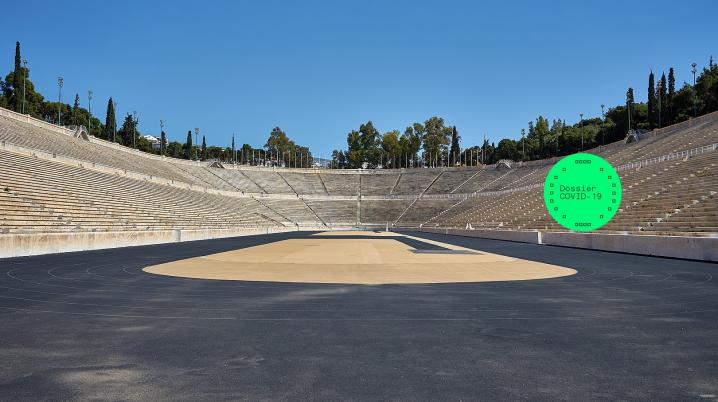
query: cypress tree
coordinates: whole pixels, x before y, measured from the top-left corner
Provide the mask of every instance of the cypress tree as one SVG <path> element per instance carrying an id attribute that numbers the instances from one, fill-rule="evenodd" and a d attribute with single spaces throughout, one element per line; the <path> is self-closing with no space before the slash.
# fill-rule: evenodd
<path id="1" fill-rule="evenodd" d="M 460 146 L 459 142 L 460 138 L 458 134 L 457 130 L 455 126 L 452 127 L 452 132 L 450 152 L 450 160 L 452 165 L 456 164 L 456 160 L 459 156 L 460 150 Z"/>
<path id="2" fill-rule="evenodd" d="M 634 93 L 633 88 L 629 87 L 626 94 L 626 103 L 628 123 L 628 131 L 631 131 L 632 127 L 634 108 Z"/>
<path id="3" fill-rule="evenodd" d="M 666 124 L 667 118 L 668 103 L 667 96 L 667 82 L 665 73 L 663 73 L 660 82 L 660 87 L 658 93 L 659 98 L 660 102 L 660 114 L 661 112 L 660 119 L 660 125 L 663 126 L 668 125 Z"/>
<path id="4" fill-rule="evenodd" d="M 656 95 L 655 90 L 654 75 L 651 70 L 649 77 L 648 88 L 647 100 L 648 118 L 649 129 L 655 128 L 656 116 L 656 101 L 655 97 Z"/>
<path id="5" fill-rule="evenodd" d="M 202 138 L 201 155 L 201 159 L 204 160 L 207 158 L 206 151 L 206 142 L 204 134 Z"/>
<path id="6" fill-rule="evenodd" d="M 113 141 L 114 134 L 116 127 L 116 120 L 115 116 L 114 103 L 111 96 L 108 101 L 106 113 L 106 118 L 103 135 L 105 139 L 109 141 Z"/>
<path id="7" fill-rule="evenodd" d="M 163 157 L 165 155 L 166 151 L 167 140 L 166 139 L 166 134 L 162 129 L 160 137 L 160 153 Z"/>
<path id="8" fill-rule="evenodd" d="M 13 81 L 14 111 L 18 112 L 22 112 L 22 96 L 21 92 L 22 90 L 23 74 L 21 62 L 20 45 L 19 41 L 16 42 L 15 55 L 15 67 L 13 75 Z"/>
<path id="9" fill-rule="evenodd" d="M 189 130 L 187 135 L 186 146 L 186 151 L 185 158 L 189 160 L 192 160 L 192 147 L 193 149 L 192 140 L 192 132 L 193 131 Z"/>
<path id="10" fill-rule="evenodd" d="M 667 103 L 668 109 L 668 113 L 667 124 L 674 124 L 674 108 L 675 84 L 674 70 L 671 66 L 669 69 L 668 82 Z"/>

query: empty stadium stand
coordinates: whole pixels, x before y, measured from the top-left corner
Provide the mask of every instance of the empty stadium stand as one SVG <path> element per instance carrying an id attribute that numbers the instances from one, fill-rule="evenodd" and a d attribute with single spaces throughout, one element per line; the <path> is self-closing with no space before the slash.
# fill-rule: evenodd
<path id="1" fill-rule="evenodd" d="M 111 232 L 243 227 L 321 227 L 385 225 L 396 227 L 480 228 L 521 231 L 566 231 L 554 222 L 543 206 L 542 185 L 546 174 L 558 158 L 529 162 L 473 167 L 383 170 L 327 170 L 237 166 L 211 167 L 206 164 L 145 154 L 92 137 L 75 137 L 74 132 L 1 109 L 0 114 L 0 233 Z M 609 160 L 618 170 L 623 184 L 623 198 L 618 214 L 598 232 L 671 235 L 718 236 L 718 112 L 646 134 L 637 142 L 620 142 L 589 150 Z"/>

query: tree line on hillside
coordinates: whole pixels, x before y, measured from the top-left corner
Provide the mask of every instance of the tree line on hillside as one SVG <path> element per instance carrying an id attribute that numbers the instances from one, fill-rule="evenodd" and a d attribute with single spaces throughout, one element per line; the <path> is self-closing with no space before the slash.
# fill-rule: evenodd
<path id="1" fill-rule="evenodd" d="M 193 160 L 215 160 L 255 165 L 262 164 L 282 164 L 294 167 L 307 167 L 313 165 L 313 159 L 308 147 L 302 146 L 289 139 L 279 127 L 273 129 L 264 147 L 256 148 L 246 143 L 236 149 L 233 137 L 231 147 L 207 146 L 205 136 L 202 135 L 201 144 L 193 144 L 195 135 L 191 129 L 187 132 L 186 142 L 169 141 L 163 128 L 157 141 L 148 140 L 138 129 L 139 121 L 135 113 L 127 113 L 122 120 L 122 124 L 118 126 L 115 111 L 117 104 L 111 96 L 107 102 L 104 122 L 93 116 L 87 108 L 81 106 L 82 98 L 76 93 L 72 105 L 61 102 L 59 88 L 57 101 L 48 100 L 35 89 L 26 60 L 22 60 L 20 43 L 16 41 L 14 67 L 0 82 L 0 106 L 50 123 L 68 126 L 84 126 L 89 135 L 126 146 L 135 148 L 148 153 Z M 88 106 L 91 99 L 91 92 L 88 92 Z"/>
<path id="2" fill-rule="evenodd" d="M 649 73 L 647 89 L 647 103 L 635 103 L 633 88 L 628 88 L 625 104 L 602 109 L 602 116 L 583 119 L 569 126 L 564 119 L 548 119 L 542 116 L 529 123 L 517 139 L 505 138 L 495 143 L 484 139 L 483 143 L 462 148 L 460 136 L 456 126 L 447 125 L 442 117 L 434 116 L 421 123 L 413 123 L 402 131 L 391 130 L 382 134 L 370 120 L 346 135 L 347 149 L 332 151 L 331 168 L 394 168 L 491 164 L 503 159 L 526 161 L 565 155 L 623 139 L 630 130 L 652 130 L 718 110 L 718 69 L 711 56 L 708 67 L 698 71 L 694 62 L 692 69 L 694 83 L 685 83 L 677 90 L 673 67 L 656 81 L 653 71 Z M 273 128 L 264 146 L 256 148 L 246 143 L 236 149 L 233 136 L 231 146 L 207 146 L 204 135 L 201 144 L 192 144 L 197 134 L 189 129 L 185 142 L 169 141 L 163 127 L 157 141 L 151 141 L 140 133 L 136 114 L 127 113 L 118 128 L 115 112 L 116 104 L 111 96 L 107 102 L 104 122 L 91 115 L 89 110 L 81 106 L 81 96 L 75 93 L 73 105 L 58 101 L 47 100 L 35 90 L 26 61 L 21 58 L 19 41 L 15 48 L 14 69 L 0 81 L 0 106 L 52 123 L 73 126 L 84 125 L 90 135 L 150 153 L 193 160 L 217 160 L 242 164 L 308 167 L 314 165 L 314 159 L 308 147 L 298 145 L 278 127 Z M 88 105 L 91 97 L 88 91 Z"/>
<path id="3" fill-rule="evenodd" d="M 676 91 L 674 68 L 670 68 L 667 77 L 664 72 L 657 83 L 653 71 L 648 76 L 647 103 L 635 103 L 633 89 L 629 88 L 626 94 L 626 103 L 605 109 L 605 105 L 601 105 L 602 116 L 583 119 L 569 126 L 563 119 L 548 119 L 542 116 L 528 123 L 518 139 L 505 138 L 495 143 L 484 139 L 483 144 L 460 148 L 460 137 L 455 126 L 447 126 L 442 118 L 434 116 L 422 123 L 414 123 L 405 128 L 403 133 L 393 129 L 381 135 L 370 120 L 347 134 L 347 149 L 333 151 L 331 165 L 336 168 L 443 166 L 493 164 L 503 159 L 518 161 L 528 161 L 570 154 L 623 139 L 630 130 L 652 130 L 687 120 L 693 117 L 718 110 L 718 68 L 710 57 L 709 66 L 698 72 L 694 63 L 692 67 L 696 84 L 685 83 Z"/>

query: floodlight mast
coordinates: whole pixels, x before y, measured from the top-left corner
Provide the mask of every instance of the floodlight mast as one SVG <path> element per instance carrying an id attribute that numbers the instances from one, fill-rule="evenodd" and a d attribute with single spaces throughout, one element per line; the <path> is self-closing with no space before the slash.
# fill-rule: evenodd
<path id="1" fill-rule="evenodd" d="M 198 136 L 199 128 L 195 128 L 194 130 L 195 136 L 195 141 L 193 145 L 195 149 L 195 160 L 199 161 L 199 159 L 197 147 Z"/>
<path id="2" fill-rule="evenodd" d="M 26 93 L 26 89 L 27 67 L 27 59 L 23 59 L 22 61 L 23 67 L 23 91 L 22 110 L 22 114 L 25 114 L 25 105 Z"/>
<path id="3" fill-rule="evenodd" d="M 60 76 L 57 81 L 59 90 L 58 97 L 58 125 L 62 126 L 61 121 L 61 113 L 62 93 L 62 88 L 64 84 L 64 80 L 62 76 Z"/>
<path id="4" fill-rule="evenodd" d="M 605 145 L 605 123 L 606 115 L 604 110 L 605 106 L 604 104 L 601 104 L 602 116 L 603 117 L 602 124 L 602 145 Z"/>

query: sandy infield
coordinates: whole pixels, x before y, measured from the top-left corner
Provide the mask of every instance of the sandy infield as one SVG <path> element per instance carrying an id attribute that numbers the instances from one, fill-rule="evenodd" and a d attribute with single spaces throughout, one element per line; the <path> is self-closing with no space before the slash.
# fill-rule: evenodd
<path id="1" fill-rule="evenodd" d="M 368 238 L 354 239 L 333 238 L 340 233 L 322 234 L 303 239 L 292 239 L 246 248 L 146 267 L 143 271 L 155 274 L 200 279 L 309 283 L 365 284 L 369 285 L 474 282 L 529 280 L 567 276 L 577 273 L 573 269 L 473 250 L 425 239 L 421 241 L 464 253 L 460 254 L 424 252 L 417 253 L 415 249 L 395 239 L 383 238 L 389 235 L 369 232 L 343 232 L 344 235 L 360 235 Z"/>

